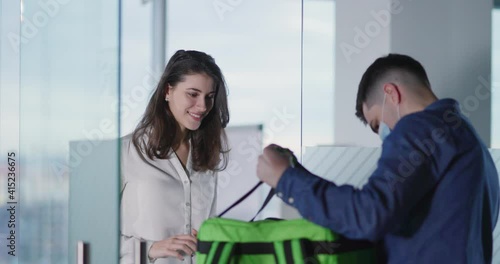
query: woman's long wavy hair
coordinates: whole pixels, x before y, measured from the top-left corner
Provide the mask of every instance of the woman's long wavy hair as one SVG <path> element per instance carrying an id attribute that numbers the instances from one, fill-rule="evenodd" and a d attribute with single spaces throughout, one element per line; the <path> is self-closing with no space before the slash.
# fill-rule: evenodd
<path id="1" fill-rule="evenodd" d="M 227 91 L 223 74 L 211 56 L 203 52 L 188 50 L 179 50 L 171 57 L 149 102 L 143 117 L 134 131 L 132 136 L 133 144 L 150 158 L 165 159 L 176 149 L 180 146 L 179 135 L 180 127 L 173 115 L 165 99 L 168 86 L 174 87 L 180 82 L 184 81 L 186 75 L 199 74 L 206 74 L 212 78 L 216 93 L 214 99 L 213 107 L 204 119 L 197 130 L 188 132 L 192 148 L 192 159 L 193 169 L 197 171 L 220 171 L 226 168 L 228 160 L 228 151 L 227 138 L 224 129 L 229 121 L 229 113 L 227 101 Z"/>

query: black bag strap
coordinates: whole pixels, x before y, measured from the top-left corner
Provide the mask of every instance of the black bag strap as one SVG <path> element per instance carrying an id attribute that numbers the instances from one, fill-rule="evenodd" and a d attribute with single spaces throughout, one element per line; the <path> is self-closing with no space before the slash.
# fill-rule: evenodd
<path id="1" fill-rule="evenodd" d="M 215 250 L 213 260 L 212 258 L 211 263 L 216 263 L 220 264 L 233 263 L 234 260 L 238 263 L 237 259 L 242 255 L 269 254 L 273 254 L 275 261 L 275 263 L 279 263 L 275 248 L 274 242 L 252 242 L 240 243 L 238 242 L 231 245 L 230 252 L 228 253 L 229 257 L 227 258 L 225 262 L 221 262 L 222 252 L 227 245 L 227 242 L 219 242 L 214 250 Z M 209 254 L 214 244 L 213 242 L 198 241 L 197 246 L 197 252 L 204 254 Z M 286 262 L 289 263 L 294 263 L 292 262 Z"/>
<path id="2" fill-rule="evenodd" d="M 225 214 L 230 210 L 239 204 L 251 195 L 263 182 L 259 181 L 256 185 L 239 199 L 231 205 L 228 208 L 218 215 L 218 217 L 222 217 Z M 258 211 L 255 215 L 249 222 L 253 222 L 256 217 L 265 207 L 269 202 L 274 195 L 276 191 L 272 188 L 271 188 L 264 202 Z"/>
<path id="3" fill-rule="evenodd" d="M 311 241 L 307 239 L 300 239 L 299 242 L 301 246 L 303 257 L 309 257 L 321 254 L 327 254 L 331 255 L 367 249 L 374 249 L 374 243 L 363 240 L 350 240 L 343 237 L 336 241 Z M 238 255 L 270 254 L 275 254 L 274 242 L 235 242 L 234 247 L 233 254 Z M 210 241 L 198 241 L 197 246 L 197 250 L 202 254 L 209 254 L 209 253 L 214 242 Z M 283 240 L 285 253 L 292 252 L 291 241 L 293 240 Z M 220 242 L 219 246 L 224 246 L 226 242 Z"/>
<path id="4" fill-rule="evenodd" d="M 274 254 L 275 250 L 273 242 L 246 242 L 244 243 L 238 242 L 234 244 L 234 250 L 233 254 L 239 255 L 268 254 Z M 215 242 L 209 241 L 197 241 L 197 249 L 199 253 L 204 254 L 209 254 L 210 250 L 214 243 Z M 221 245 L 222 241 L 218 244 Z"/>
<path id="5" fill-rule="evenodd" d="M 318 254 L 337 254 L 359 250 L 369 249 L 374 248 L 374 243 L 364 240 L 353 240 L 342 237 L 335 241 L 311 241 L 307 239 L 300 239 L 300 243 L 302 252 L 304 258 L 311 257 Z"/>
<path id="6" fill-rule="evenodd" d="M 258 211 L 250 221 L 251 222 L 255 221 L 254 220 L 265 207 L 269 202 L 274 195 L 275 194 L 275 190 L 272 188 L 271 188 L 264 202 Z"/>

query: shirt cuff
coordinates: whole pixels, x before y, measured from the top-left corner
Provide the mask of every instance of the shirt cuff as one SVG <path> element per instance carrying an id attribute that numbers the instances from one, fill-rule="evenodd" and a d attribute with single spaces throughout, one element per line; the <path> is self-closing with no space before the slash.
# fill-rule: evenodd
<path id="1" fill-rule="evenodd" d="M 317 178 L 301 166 L 294 167 L 288 167 L 280 178 L 275 189 L 276 195 L 289 205 L 294 206 L 295 201 L 303 190 L 310 190 L 311 180 Z"/>
<path id="2" fill-rule="evenodd" d="M 149 257 L 149 252 L 152 246 L 155 241 L 151 241 L 147 240 L 146 243 L 147 252 L 147 256 L 149 261 L 149 263 L 156 263 L 154 262 L 158 259 L 154 258 Z"/>

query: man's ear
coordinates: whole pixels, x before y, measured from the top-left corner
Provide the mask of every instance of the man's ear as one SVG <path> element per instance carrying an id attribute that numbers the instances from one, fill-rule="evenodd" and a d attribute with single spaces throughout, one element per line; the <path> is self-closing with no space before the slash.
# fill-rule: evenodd
<path id="1" fill-rule="evenodd" d="M 400 87 L 394 83 L 386 83 L 384 86 L 384 91 L 387 95 L 388 99 L 392 101 L 392 103 L 396 105 L 400 104 L 401 100 L 401 94 Z"/>

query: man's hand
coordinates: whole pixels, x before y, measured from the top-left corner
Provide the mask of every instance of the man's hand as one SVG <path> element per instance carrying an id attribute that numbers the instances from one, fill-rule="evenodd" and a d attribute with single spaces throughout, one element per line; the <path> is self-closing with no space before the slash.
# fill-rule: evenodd
<path id="1" fill-rule="evenodd" d="M 257 167 L 257 175 L 260 180 L 275 188 L 280 178 L 284 172 L 289 166 L 293 166 L 293 161 L 295 158 L 290 150 L 281 148 L 279 145 L 271 144 L 264 149 L 263 154 L 259 156 Z"/>

